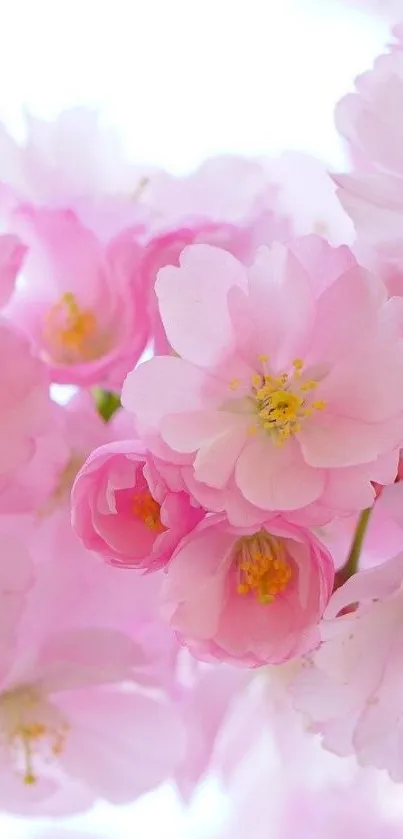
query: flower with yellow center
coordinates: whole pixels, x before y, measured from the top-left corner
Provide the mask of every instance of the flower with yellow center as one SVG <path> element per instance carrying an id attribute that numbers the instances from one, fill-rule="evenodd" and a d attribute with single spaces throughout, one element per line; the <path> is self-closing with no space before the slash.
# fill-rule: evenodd
<path id="1" fill-rule="evenodd" d="M 72 292 L 68 291 L 63 294 L 58 302 L 51 307 L 47 315 L 43 332 L 50 357 L 58 363 L 71 364 L 96 360 L 108 351 L 111 345 L 111 336 L 101 331 L 95 315 L 90 309 L 81 308 L 76 297 Z"/>
<path id="2" fill-rule="evenodd" d="M 292 570 L 282 540 L 273 536 L 262 530 L 250 536 L 242 537 L 237 541 L 234 551 L 234 557 L 237 569 L 237 576 L 238 580 L 237 589 L 238 594 L 243 595 L 253 594 L 260 603 L 265 604 L 272 603 L 275 599 L 276 595 L 285 590 L 292 578 Z"/>
<path id="3" fill-rule="evenodd" d="M 58 756 L 63 750 L 69 726 L 58 710 L 43 697 L 39 689 L 29 686 L 23 686 L 13 690 L 7 691 L 0 695 L 0 744 L 9 755 L 12 764 L 21 776 L 22 782 L 27 785 L 34 785 L 38 779 L 38 764 Z"/>
<path id="4" fill-rule="evenodd" d="M 304 363 L 300 358 L 293 361 L 293 373 L 282 372 L 278 376 L 266 372 L 265 367 L 268 360 L 267 356 L 260 356 L 259 360 L 263 366 L 263 373 L 257 373 L 252 376 L 252 396 L 257 416 L 257 425 L 251 425 L 250 433 L 256 433 L 259 427 L 263 429 L 269 433 L 275 445 L 280 446 L 287 440 L 301 430 L 301 423 L 315 411 L 322 411 L 327 406 L 323 400 L 314 400 L 310 399 L 310 393 L 317 388 L 318 382 L 302 375 Z"/>
<path id="5" fill-rule="evenodd" d="M 160 517 L 160 506 L 157 501 L 153 498 L 149 492 L 144 490 L 135 493 L 132 506 L 133 512 L 149 529 L 158 533 L 163 533 L 166 529 L 162 523 Z"/>

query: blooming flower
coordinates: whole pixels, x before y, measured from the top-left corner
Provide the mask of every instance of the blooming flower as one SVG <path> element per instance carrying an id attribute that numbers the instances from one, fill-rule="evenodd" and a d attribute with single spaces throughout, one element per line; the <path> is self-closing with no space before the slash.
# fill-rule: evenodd
<path id="1" fill-rule="evenodd" d="M 13 812 L 52 813 L 74 812 L 88 806 L 98 795 L 117 803 L 130 800 L 156 785 L 172 772 L 182 753 L 182 732 L 175 707 L 168 701 L 169 671 L 171 683 L 175 660 L 170 634 L 158 619 L 156 610 L 157 574 L 150 578 L 136 577 L 129 588 L 124 571 L 117 575 L 88 552 L 85 562 L 71 530 L 59 530 L 58 553 L 47 533 L 33 539 L 25 517 L 17 517 L 22 538 L 21 548 L 8 534 L 1 542 L 0 591 L 0 806 Z M 29 540 L 34 566 L 23 552 L 24 539 Z"/>
<path id="2" fill-rule="evenodd" d="M 1 684 L 0 699 L 0 769 L 1 787 L 0 798 L 3 808 L 17 811 L 24 803 L 27 788 L 39 786 L 45 799 L 55 784 L 63 784 L 63 776 L 75 778 L 88 787 L 94 798 L 101 796 L 117 803 L 131 800 L 159 783 L 172 769 L 180 754 L 180 726 L 171 706 L 129 686 L 124 691 L 119 685 L 133 680 L 133 669 L 138 659 L 142 665 L 144 655 L 129 638 L 116 631 L 90 628 L 57 634 L 38 650 L 34 651 L 32 636 L 30 642 L 30 663 L 24 665 L 21 649 L 15 673 L 11 670 Z M 8 781 L 10 775 L 15 778 L 12 797 Z M 154 745 L 153 755 L 147 747 L 151 739 Z"/>
<path id="3" fill-rule="evenodd" d="M 403 626 L 403 597 L 402 592 L 403 570 L 403 553 L 375 568 L 363 571 L 353 576 L 335 592 L 330 602 L 321 627 L 322 645 L 312 656 L 296 679 L 292 688 L 296 707 L 310 717 L 313 729 L 322 735 L 324 746 L 339 755 L 356 754 L 360 765 L 371 765 L 387 769 L 393 780 L 403 781 L 403 763 L 400 745 L 403 727 L 402 705 L 402 681 L 400 675 L 400 654 Z"/>
<path id="4" fill-rule="evenodd" d="M 397 448 L 403 436 L 403 391 L 390 386 L 403 375 L 403 349 L 394 320 L 395 301 L 388 301 L 384 285 L 358 266 L 348 248 L 333 249 L 317 236 L 295 241 L 290 248 L 280 245 L 259 250 L 252 268 L 247 269 L 226 251 L 206 246 L 191 246 L 182 252 L 180 268 L 168 267 L 160 272 L 157 288 L 163 322 L 172 347 L 179 357 L 156 357 L 138 367 L 127 378 L 122 392 L 123 405 L 135 415 L 138 431 L 151 450 L 166 461 L 179 463 L 193 495 L 210 509 L 225 510 L 236 525 L 246 523 L 250 505 L 254 510 L 255 522 L 268 517 L 264 511 L 298 511 L 313 505 L 349 512 L 371 505 L 374 494 L 370 481 L 393 482 L 397 466 Z"/>
<path id="5" fill-rule="evenodd" d="M 217 658 L 253 666 L 269 663 L 280 663 L 315 647 L 319 639 L 317 626 L 331 593 L 334 573 L 332 560 L 327 551 L 310 533 L 277 520 L 272 520 L 256 532 L 249 528 L 237 528 L 228 524 L 224 516 L 208 516 L 184 539 L 171 560 L 162 591 L 163 613 L 171 626 L 196 655 L 207 660 Z"/>
<path id="6" fill-rule="evenodd" d="M 359 243 L 376 249 L 383 259 L 402 261 L 403 255 L 401 231 L 403 208 L 403 155 L 401 149 L 403 126 L 400 116 L 403 103 L 403 54 L 401 49 L 393 45 L 388 53 L 376 59 L 373 69 L 360 76 L 356 82 L 357 91 L 343 98 L 336 108 L 336 120 L 339 131 L 348 141 L 354 164 L 353 173 L 335 175 L 334 179 L 338 185 L 338 196 L 343 206 L 354 222 L 359 238 Z"/>
<path id="7" fill-rule="evenodd" d="M 81 107 L 76 107 L 62 112 L 51 123 L 25 113 L 26 135 L 25 143 L 20 146 L 0 123 L 0 213 L 27 203 L 47 209 L 73 210 L 84 224 L 100 235 L 112 236 L 125 227 L 147 223 L 151 213 L 138 200 L 151 173 L 125 160 L 118 135 L 103 124 L 97 111 Z"/>
<path id="8" fill-rule="evenodd" d="M 77 534 L 88 549 L 98 552 L 115 565 L 153 570 L 166 564 L 183 536 L 197 524 L 205 513 L 192 504 L 186 492 L 171 492 L 159 472 L 155 462 L 148 455 L 140 441 L 128 440 L 102 446 L 92 453 L 77 475 L 72 492 L 72 522 Z"/>
<path id="9" fill-rule="evenodd" d="M 34 354 L 26 337 L 2 317 L 0 323 L 0 341 L 2 357 L 9 363 L 2 365 L 0 377 L 0 388 L 5 397 L 2 404 L 0 424 L 1 445 L 0 458 L 0 511 L 9 512 L 11 508 L 24 509 L 26 502 L 25 497 L 16 497 L 16 489 L 20 484 L 20 477 L 24 477 L 34 463 L 38 449 L 52 430 L 53 408 L 49 395 L 49 382 L 46 366 Z M 32 498 L 30 503 L 35 504 L 36 500 Z"/>
<path id="10" fill-rule="evenodd" d="M 30 248 L 24 271 L 25 283 L 18 289 L 7 309 L 7 315 L 29 335 L 42 359 L 49 365 L 52 380 L 61 383 L 108 386 L 118 388 L 127 372 L 140 356 L 148 337 L 148 325 L 143 296 L 136 282 L 136 272 L 141 250 L 132 232 L 123 233 L 105 246 L 78 218 L 72 211 L 37 210 L 33 207 L 27 206 L 12 218 Z"/>

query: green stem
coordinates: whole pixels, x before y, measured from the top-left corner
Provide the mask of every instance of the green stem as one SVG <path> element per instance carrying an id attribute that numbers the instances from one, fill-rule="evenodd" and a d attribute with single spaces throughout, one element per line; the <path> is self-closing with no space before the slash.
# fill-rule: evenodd
<path id="1" fill-rule="evenodd" d="M 98 412 L 105 422 L 107 423 L 121 406 L 120 399 L 118 395 L 112 392 L 104 390 L 100 388 L 93 388 L 92 393 Z"/>
<path id="2" fill-rule="evenodd" d="M 340 584 L 345 582 L 350 577 L 357 572 L 359 559 L 373 507 L 371 507 L 364 510 L 361 514 L 359 518 L 348 557 L 346 562 L 339 572 Z"/>

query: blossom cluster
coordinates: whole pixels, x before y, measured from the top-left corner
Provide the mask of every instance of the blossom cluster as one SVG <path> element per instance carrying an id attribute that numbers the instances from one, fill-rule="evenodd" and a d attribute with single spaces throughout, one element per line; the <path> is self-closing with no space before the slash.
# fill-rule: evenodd
<path id="1" fill-rule="evenodd" d="M 394 43 L 337 106 L 336 123 L 350 150 L 350 172 L 329 174 L 317 160 L 290 152 L 272 160 L 225 157 L 205 161 L 195 173 L 180 177 L 130 164 L 95 113 L 80 109 L 64 113 L 51 125 L 28 116 L 25 145 L 18 146 L 3 127 L 0 131 L 0 345 L 2 350 L 0 432 L 0 809 L 24 815 L 61 816 L 86 810 L 98 798 L 125 804 L 170 778 L 185 803 L 212 767 L 240 807 L 227 836 L 249 834 L 241 811 L 256 811 L 257 788 L 247 789 L 250 762 L 262 766 L 262 790 L 267 779 L 265 729 L 286 764 L 296 764 L 276 802 L 288 794 L 294 806 L 277 812 L 279 836 L 289 836 L 312 811 L 321 837 L 342 793 L 329 785 L 318 812 L 314 792 L 306 787 L 303 765 L 319 765 L 327 749 L 332 772 L 342 758 L 387 771 L 393 781 L 403 782 L 403 683 L 400 679 L 403 630 L 403 84 L 402 27 L 397 27 Z M 359 775 L 348 794 L 368 812 L 368 825 L 385 825 Z M 352 824 L 341 818 L 337 838 Z"/>

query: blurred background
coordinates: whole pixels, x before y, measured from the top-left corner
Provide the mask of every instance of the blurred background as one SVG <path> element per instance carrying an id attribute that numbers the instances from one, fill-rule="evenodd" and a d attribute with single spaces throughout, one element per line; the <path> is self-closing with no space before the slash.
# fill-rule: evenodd
<path id="1" fill-rule="evenodd" d="M 332 123 L 335 103 L 351 88 L 355 76 L 366 69 L 388 41 L 390 29 L 385 11 L 389 2 L 372 2 L 372 10 L 365 11 L 365 3 L 333 0 L 119 0 L 0 0 L 0 117 L 15 134 L 21 137 L 23 108 L 43 118 L 51 118 L 64 108 L 79 104 L 99 107 L 106 122 L 116 126 L 129 156 L 136 162 L 161 166 L 178 173 L 193 169 L 204 157 L 229 152 L 247 155 L 277 154 L 287 149 L 309 152 L 336 169 L 344 166 L 344 149 Z M 33 823 L 0 815 L 0 839 L 67 839 L 89 835 L 98 839 L 201 839 L 213 837 L 226 811 L 226 800 L 212 781 L 204 785 L 187 812 L 168 786 L 143 798 L 134 805 L 116 810 L 101 803 L 90 813 L 53 826 L 42 821 Z"/>

